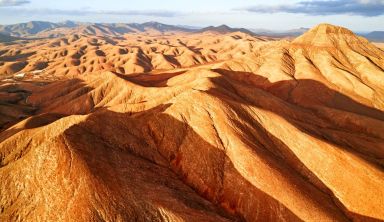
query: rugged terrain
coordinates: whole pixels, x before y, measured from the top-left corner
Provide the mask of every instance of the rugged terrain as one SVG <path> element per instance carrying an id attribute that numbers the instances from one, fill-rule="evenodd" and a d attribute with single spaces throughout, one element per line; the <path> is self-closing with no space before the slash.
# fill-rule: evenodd
<path id="1" fill-rule="evenodd" d="M 21 40 L 0 45 L 0 111 L 1 115 L 0 152 L 0 221 L 268 221 L 384 221 L 384 51 L 361 37 L 344 28 L 321 23 L 293 41 L 270 41 L 241 31 L 226 33 L 216 29 L 195 33 L 187 33 L 182 31 L 133 33 L 117 36 L 99 36 L 71 33 L 64 37 L 49 39 Z"/>

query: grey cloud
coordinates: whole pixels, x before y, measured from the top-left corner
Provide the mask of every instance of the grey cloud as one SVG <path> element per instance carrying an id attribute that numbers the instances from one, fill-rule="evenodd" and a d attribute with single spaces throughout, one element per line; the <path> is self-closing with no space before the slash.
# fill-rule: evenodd
<path id="1" fill-rule="evenodd" d="M 26 0 L 0 0 L 0 7 L 18 6 L 30 3 L 30 1 Z"/>
<path id="2" fill-rule="evenodd" d="M 315 0 L 311 1 L 302 1 L 294 4 L 290 4 L 274 6 L 270 6 L 262 5 L 249 7 L 241 10 L 245 10 L 250 12 L 265 13 L 276 13 L 280 12 L 291 13 L 299 13 L 311 15 L 332 15 L 345 14 L 365 16 L 368 17 L 379 16 L 384 14 L 384 0 Z"/>

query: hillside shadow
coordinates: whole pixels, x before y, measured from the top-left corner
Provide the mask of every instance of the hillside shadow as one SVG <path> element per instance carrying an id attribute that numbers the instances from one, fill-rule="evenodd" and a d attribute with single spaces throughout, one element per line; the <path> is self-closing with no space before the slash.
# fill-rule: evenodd
<path id="1" fill-rule="evenodd" d="M 160 193 L 165 193 L 168 199 L 173 199 L 178 202 L 177 206 L 167 204 L 162 198 L 157 205 L 177 213 L 179 206 L 186 206 L 194 210 L 207 213 L 211 211 L 235 221 L 274 221 L 284 218 L 289 221 L 300 221 L 302 220 L 277 198 L 270 195 L 247 180 L 236 168 L 225 152 L 225 148 L 212 145 L 206 141 L 187 124 L 163 112 L 171 105 L 167 104 L 139 113 L 118 113 L 105 109 L 101 110 L 88 116 L 87 120 L 66 130 L 65 135 L 70 135 L 68 142 L 78 148 L 76 152 L 84 159 L 93 175 L 100 180 L 104 182 L 113 193 L 119 193 L 122 197 L 121 201 L 127 204 L 128 199 L 119 190 L 128 185 L 132 185 L 132 175 L 125 173 L 125 169 L 136 165 L 129 161 L 123 161 L 120 157 L 128 155 L 148 162 L 149 167 L 132 170 L 139 171 L 144 175 L 138 177 L 140 186 L 129 189 L 138 189 L 144 193 L 153 193 L 154 187 L 165 189 Z M 312 201 L 317 203 L 317 207 L 339 221 L 348 221 L 343 213 L 333 204 L 332 199 L 300 176 L 281 159 L 262 147 L 258 147 L 251 151 L 268 163 L 267 165 L 280 173 L 285 174 L 288 181 L 300 188 L 300 192 L 311 197 Z M 225 210 L 226 214 L 218 208 L 213 208 L 198 197 L 186 195 L 184 190 L 196 191 L 200 196 Z M 173 175 L 168 178 L 161 178 L 162 173 L 154 172 L 160 167 Z M 119 153 L 120 162 L 116 159 L 115 152 Z M 91 146 L 95 144 L 106 144 L 103 146 Z M 176 188 L 185 186 L 186 183 L 190 188 Z M 187 217 L 183 217 L 187 221 L 191 219 Z M 146 171 L 151 171 L 148 176 Z M 181 185 L 170 185 L 175 183 Z"/>
<path id="2" fill-rule="evenodd" d="M 127 75 L 116 73 L 113 74 L 120 78 L 138 85 L 145 87 L 167 87 L 167 80 L 178 75 L 180 75 L 186 72 L 184 69 L 183 71 L 164 73 L 157 74 L 145 73 Z"/>
<path id="3" fill-rule="evenodd" d="M 164 55 L 164 58 L 169 62 L 175 65 L 177 66 L 175 67 L 182 67 L 182 66 L 178 60 L 177 61 L 176 56 L 172 55 Z"/>
<path id="4" fill-rule="evenodd" d="M 372 132 L 364 129 L 359 123 L 347 129 L 347 124 L 338 125 L 330 117 L 334 115 L 339 118 L 343 117 L 343 112 L 349 113 L 355 116 L 354 118 L 364 118 L 369 122 L 374 122 L 378 127 L 381 121 L 384 125 L 384 112 L 357 102 L 349 97 L 336 91 L 317 81 L 308 79 L 302 80 L 289 80 L 272 83 L 266 78 L 253 73 L 241 72 L 236 72 L 224 70 L 213 70 L 223 75 L 212 79 L 213 82 L 219 87 L 209 90 L 208 93 L 215 96 L 221 93 L 228 96 L 222 101 L 235 109 L 237 103 L 258 107 L 272 112 L 282 117 L 294 126 L 309 135 L 326 142 L 331 143 L 360 157 L 382 170 L 384 166 L 384 152 L 378 142 L 384 140 L 379 136 L 380 132 Z M 271 101 L 284 105 L 288 109 L 286 110 L 271 105 L 258 99 L 256 95 L 261 95 L 265 98 L 269 96 Z M 330 116 L 325 116 L 324 111 L 319 111 L 319 107 L 325 107 L 335 113 Z M 356 138 L 366 141 L 368 145 L 360 144 Z M 297 112 L 304 116 L 299 116 L 290 112 Z M 305 118 L 311 118 L 312 122 L 308 122 Z M 357 120 L 351 119 L 352 123 Z"/>
<path id="5" fill-rule="evenodd" d="M 0 84 L 0 133 L 4 130 L 15 123 L 29 116 L 35 114 L 36 108 L 25 103 L 25 99 L 32 93 L 22 88 L 17 85 L 13 84 Z"/>
<path id="6" fill-rule="evenodd" d="M 178 43 L 182 46 L 183 46 L 193 52 L 193 53 L 201 55 L 201 54 L 200 50 L 203 48 L 197 48 L 194 46 L 190 46 L 185 43 L 181 41 L 178 41 Z"/>
<path id="7" fill-rule="evenodd" d="M 130 120 L 140 124 L 140 120 L 136 121 L 137 115 L 146 116 L 153 112 L 160 112 L 168 106 L 164 105 L 141 113 L 117 113 L 104 108 L 99 110 L 88 117 L 83 123 L 69 127 L 63 134 L 69 147 L 77 158 L 81 158 L 89 170 L 96 179 L 107 186 L 108 192 L 113 195 L 121 208 L 135 208 L 128 211 L 120 211 L 121 217 L 126 221 L 136 220 L 143 221 L 148 217 L 162 216 L 157 213 L 140 211 L 140 207 L 145 204 L 145 208 L 156 212 L 158 208 L 167 210 L 186 221 L 195 220 L 193 215 L 198 216 L 204 215 L 212 221 L 211 217 L 216 217 L 232 221 L 242 221 L 215 206 L 196 194 L 194 190 L 184 184 L 176 174 L 171 170 L 155 146 L 147 141 L 144 134 L 136 135 L 141 126 L 130 129 L 124 127 Z M 100 198 L 107 198 L 103 201 L 106 205 L 111 201 L 109 197 L 104 197 L 102 192 Z M 114 139 L 109 137 L 115 134 Z M 99 131 L 104 126 L 103 132 Z"/>
<path id="8" fill-rule="evenodd" d="M 10 62 L 17 61 L 24 61 L 29 57 L 37 53 L 35 52 L 31 52 L 29 53 L 21 53 L 16 55 L 10 56 L 0 56 L 0 61 Z"/>
<path id="9" fill-rule="evenodd" d="M 8 121 L 4 124 L 0 124 L 0 143 L 19 132 L 23 130 L 36 128 L 45 126 L 54 122 L 68 115 L 57 113 L 40 113 L 41 107 L 35 105 L 28 102 L 28 97 L 33 93 L 30 91 L 28 91 L 17 85 L 0 85 L 0 93 L 3 92 L 10 94 L 21 94 L 20 98 L 18 98 L 13 101 L 6 101 L 6 97 L 4 98 L 0 97 L 0 104 L 7 107 L 14 108 L 13 112 L 17 113 L 22 112 L 22 115 L 17 116 Z M 90 87 L 85 84 L 83 80 L 79 79 L 73 79 L 69 80 L 65 80 L 64 82 L 70 83 L 71 87 L 76 86 L 78 88 L 70 88 L 74 90 L 81 88 L 86 88 L 90 89 Z M 51 87 L 52 83 L 35 81 L 34 84 L 38 86 Z M 58 93 L 54 98 L 49 98 L 49 100 L 54 100 L 64 95 Z M 3 110 L 0 106 L 0 114 L 4 117 L 4 107 Z M 16 125 L 24 121 L 24 123 L 17 127 L 13 127 Z"/>
<path id="10" fill-rule="evenodd" d="M 210 79 L 218 86 L 218 89 L 212 89 L 207 92 L 225 102 L 236 110 L 234 103 L 238 103 L 258 107 L 272 112 L 284 118 L 294 126 L 305 133 L 316 138 L 335 145 L 350 152 L 367 161 L 382 170 L 384 163 L 384 152 L 378 143 L 383 139 L 377 134 L 381 132 L 370 132 L 358 125 L 350 128 L 346 128 L 346 124 L 342 125 L 335 124 L 329 116 L 325 116 L 319 111 L 319 107 L 325 107 L 333 112 L 341 118 L 342 112 L 346 112 L 356 116 L 353 118 L 367 118 L 370 122 L 374 121 L 377 124 L 384 120 L 384 112 L 357 102 L 355 100 L 328 87 L 322 83 L 310 79 L 281 81 L 272 83 L 266 78 L 250 72 L 237 72 L 218 69 L 212 70 L 223 76 Z M 183 74 L 183 72 L 152 75 L 144 74 L 130 77 L 119 75 L 120 77 L 145 87 L 166 87 L 166 81 L 175 76 Z M 259 94 L 261 89 L 265 96 L 272 96 L 271 99 L 276 99 L 291 110 L 295 109 L 313 120 L 312 124 L 302 119 L 304 116 L 287 115 L 284 110 L 258 102 L 258 99 L 253 97 L 252 93 Z M 361 144 L 359 140 L 366 141 L 368 145 Z M 219 94 L 228 95 L 223 99 Z"/>
<path id="11" fill-rule="evenodd" d="M 309 100 L 315 101 L 311 104 L 323 105 L 332 108 L 341 110 L 384 121 L 384 112 L 375 108 L 364 105 L 354 100 L 348 96 L 331 89 L 322 83 L 311 79 L 304 79 L 280 81 L 272 83 L 265 77 L 249 72 L 244 72 L 230 71 L 222 69 L 214 69 L 213 71 L 220 73 L 224 76 L 247 85 L 252 85 L 267 91 L 280 98 L 291 103 L 295 103 L 295 105 L 300 105 L 288 97 L 293 90 L 298 88 L 303 91 L 299 93 L 307 93 L 307 95 L 300 95 L 310 97 Z M 325 95 L 327 98 L 318 98 Z M 325 100 L 329 98 L 329 102 Z"/>

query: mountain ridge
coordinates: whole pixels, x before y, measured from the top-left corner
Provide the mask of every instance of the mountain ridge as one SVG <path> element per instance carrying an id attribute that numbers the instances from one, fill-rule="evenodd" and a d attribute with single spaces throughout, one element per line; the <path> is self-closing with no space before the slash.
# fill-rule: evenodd
<path id="1" fill-rule="evenodd" d="M 6 35 L 15 37 L 56 37 L 63 36 L 73 28 L 78 28 L 82 27 L 84 29 L 94 26 L 98 29 L 104 27 L 111 30 L 108 32 L 99 34 L 114 35 L 121 35 L 134 32 L 145 32 L 145 30 L 151 28 L 156 31 L 163 32 L 175 31 L 178 32 L 201 32 L 208 31 L 221 33 L 238 32 L 247 33 L 245 34 L 264 36 L 274 38 L 291 38 L 298 37 L 310 29 L 306 28 L 302 28 L 283 31 L 275 31 L 264 29 L 256 29 L 232 28 L 226 25 L 202 27 L 202 28 L 190 26 L 176 25 L 169 25 L 157 22 L 131 23 L 100 23 L 78 22 L 68 20 L 68 21 L 53 23 L 54 22 L 34 21 L 9 25 L 0 25 L 0 32 Z M 374 31 L 367 33 L 360 33 L 358 34 L 372 41 L 384 42 L 384 38 L 383 31 Z M 56 29 L 62 29 L 62 33 L 53 31 Z M 49 30 L 56 34 L 50 35 Z M 93 33 L 85 32 L 85 34 L 91 34 Z M 36 36 L 36 35 L 40 33 L 40 35 Z M 73 33 L 77 31 L 72 31 Z"/>
<path id="2" fill-rule="evenodd" d="M 56 23 L 37 21 L 33 21 L 31 22 L 12 25 L 6 25 L 0 26 L 0 32 L 11 36 L 22 37 L 36 37 L 36 35 L 40 37 L 54 37 L 65 36 L 66 32 L 75 33 L 80 29 L 106 29 L 105 33 L 101 32 L 99 34 L 112 35 L 122 35 L 130 33 L 134 33 L 145 32 L 149 30 L 152 30 L 160 32 L 192 32 L 217 31 L 225 33 L 234 32 L 238 31 L 253 35 L 255 34 L 246 29 L 239 29 L 231 28 L 225 25 L 217 27 L 212 26 L 198 29 L 160 23 L 152 21 L 153 22 L 135 23 L 88 23 L 68 21 Z M 56 34 L 49 34 L 49 32 L 55 33 L 56 30 Z M 91 33 L 85 32 L 86 35 Z"/>

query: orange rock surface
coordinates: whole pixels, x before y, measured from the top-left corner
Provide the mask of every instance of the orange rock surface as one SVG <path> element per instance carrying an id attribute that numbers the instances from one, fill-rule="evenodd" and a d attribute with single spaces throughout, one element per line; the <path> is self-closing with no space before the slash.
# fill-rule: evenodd
<path id="1" fill-rule="evenodd" d="M 0 135 L 0 221 L 382 221 L 384 217 L 384 51 L 344 28 L 322 23 L 292 41 L 270 41 L 240 32 L 224 34 L 210 32 L 167 34 L 129 34 L 122 37 L 95 37 L 75 34 L 49 40 L 32 40 L 0 45 L 0 73 L 3 79 L 0 88 L 0 121 L 2 128 Z M 25 73 L 21 80 L 11 80 L 10 75 Z"/>

